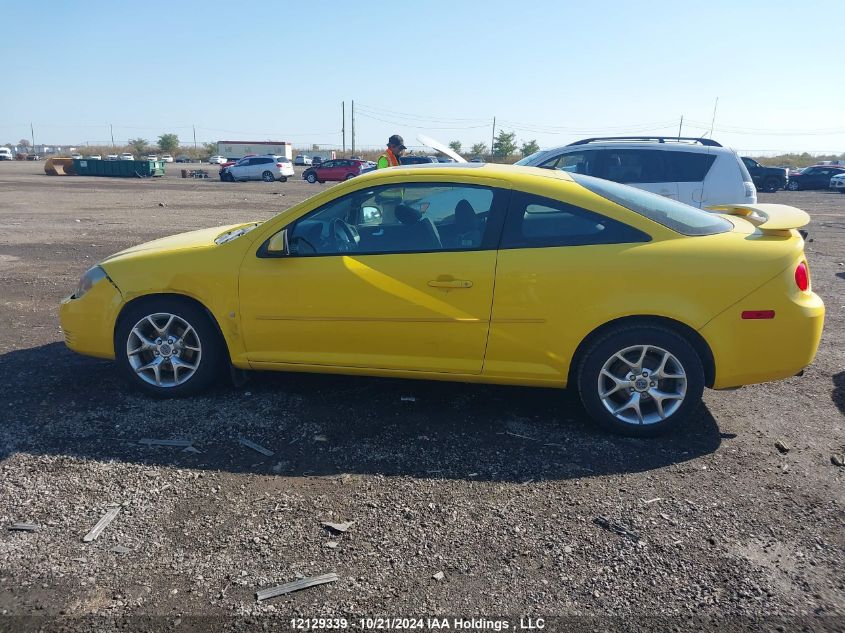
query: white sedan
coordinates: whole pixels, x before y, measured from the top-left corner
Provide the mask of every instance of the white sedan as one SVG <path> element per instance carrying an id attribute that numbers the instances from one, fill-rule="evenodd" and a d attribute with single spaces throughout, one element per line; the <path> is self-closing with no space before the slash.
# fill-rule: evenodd
<path id="1" fill-rule="evenodd" d="M 219 155 L 214 155 L 209 158 L 209 164 L 221 164 L 221 165 L 227 162 L 228 162 L 227 158 L 223 156 Z"/>
<path id="2" fill-rule="evenodd" d="M 174 159 L 172 155 L 168 154 L 163 154 L 161 158 L 162 161 L 168 163 L 173 163 Z"/>

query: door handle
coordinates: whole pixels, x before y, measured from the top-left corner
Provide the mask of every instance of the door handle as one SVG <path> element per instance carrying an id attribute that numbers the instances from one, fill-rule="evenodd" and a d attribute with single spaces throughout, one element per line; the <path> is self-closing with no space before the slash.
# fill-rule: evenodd
<path id="1" fill-rule="evenodd" d="M 436 280 L 432 280 L 428 281 L 428 286 L 439 288 L 470 288 L 473 286 L 473 282 L 468 280 L 455 280 L 457 279 L 443 280 L 440 279 Z"/>

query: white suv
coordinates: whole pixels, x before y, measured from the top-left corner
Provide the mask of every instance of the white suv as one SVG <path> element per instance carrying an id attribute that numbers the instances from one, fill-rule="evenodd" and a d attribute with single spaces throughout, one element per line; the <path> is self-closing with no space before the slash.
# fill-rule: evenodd
<path id="1" fill-rule="evenodd" d="M 13 156 L 10 148 L 4 147 L 0 147 L 0 160 L 13 160 Z"/>
<path id="2" fill-rule="evenodd" d="M 608 137 L 584 139 L 563 147 L 540 151 L 518 161 L 517 165 L 534 166 L 584 174 L 622 183 L 680 201 L 698 208 L 722 204 L 753 204 L 757 202 L 756 190 L 749 172 L 735 152 L 710 139 L 666 137 Z"/>
<path id="3" fill-rule="evenodd" d="M 271 155 L 244 157 L 236 163 L 220 170 L 220 180 L 227 181 L 262 180 L 266 182 L 272 182 L 278 180 L 285 182 L 287 178 L 294 175 L 293 165 L 288 157 Z"/>

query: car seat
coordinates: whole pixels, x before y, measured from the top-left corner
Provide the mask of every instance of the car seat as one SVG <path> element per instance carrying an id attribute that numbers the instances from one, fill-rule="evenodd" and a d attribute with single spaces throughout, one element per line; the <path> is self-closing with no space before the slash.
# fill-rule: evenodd
<path id="1" fill-rule="evenodd" d="M 395 216 L 402 226 L 403 230 L 399 233 L 399 250 L 437 250 L 443 247 L 436 227 L 430 219 L 422 217 L 422 213 L 418 210 L 403 204 L 398 204 L 395 209 Z"/>
<path id="2" fill-rule="evenodd" d="M 455 208 L 455 228 L 456 234 L 454 247 L 459 248 L 476 247 L 480 245 L 482 234 L 479 220 L 475 211 L 470 203 L 465 199 L 461 199 L 457 204 Z"/>

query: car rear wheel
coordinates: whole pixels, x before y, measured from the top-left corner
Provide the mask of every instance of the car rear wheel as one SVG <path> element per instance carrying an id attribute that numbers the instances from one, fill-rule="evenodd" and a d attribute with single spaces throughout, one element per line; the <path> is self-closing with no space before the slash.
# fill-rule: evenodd
<path id="1" fill-rule="evenodd" d="M 317 182 L 317 178 L 315 174 L 313 173 L 309 173 L 306 178 L 307 182 L 313 184 Z"/>
<path id="2" fill-rule="evenodd" d="M 780 183 L 777 178 L 768 178 L 764 183 L 763 188 L 765 192 L 772 193 L 776 192 L 780 187 Z"/>
<path id="3" fill-rule="evenodd" d="M 281 181 L 279 182 L 287 182 L 288 178 L 287 176 L 281 176 L 279 180 Z"/>
<path id="4" fill-rule="evenodd" d="M 641 437 L 658 435 L 681 423 L 701 400 L 704 384 L 704 374 L 702 362 L 692 345 L 672 330 L 658 326 L 628 326 L 611 331 L 594 342 L 584 355 L 579 365 L 577 376 L 577 387 L 584 407 L 594 420 L 606 429 L 619 434 Z"/>
<path id="5" fill-rule="evenodd" d="M 796 180 L 792 180 L 787 184 L 787 189 L 791 191 L 795 191 L 799 190 L 799 184 Z"/>
<path id="6" fill-rule="evenodd" d="M 179 298 L 159 297 L 132 306 L 122 315 L 115 334 L 115 351 L 119 365 L 131 384 L 152 395 L 163 397 L 175 397 L 195 394 L 210 386 L 218 376 L 222 365 L 223 349 L 218 332 L 211 319 L 201 307 Z"/>
<path id="7" fill-rule="evenodd" d="M 275 178 L 274 174 L 270 171 L 266 171 L 262 173 L 262 177 L 261 177 L 264 182 L 274 182 Z"/>
<path id="8" fill-rule="evenodd" d="M 345 180 L 349 180 L 355 177 L 355 176 L 356 175 L 351 173 L 346 175 Z"/>

